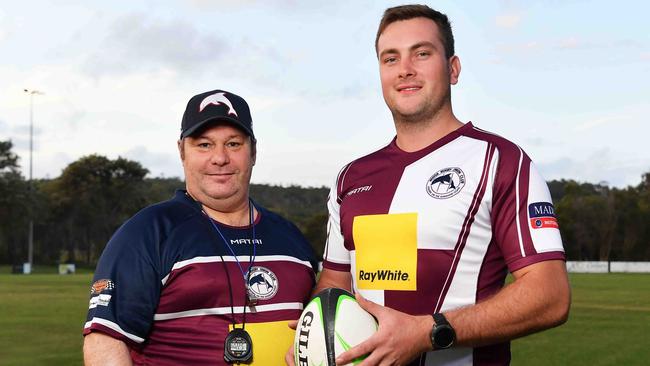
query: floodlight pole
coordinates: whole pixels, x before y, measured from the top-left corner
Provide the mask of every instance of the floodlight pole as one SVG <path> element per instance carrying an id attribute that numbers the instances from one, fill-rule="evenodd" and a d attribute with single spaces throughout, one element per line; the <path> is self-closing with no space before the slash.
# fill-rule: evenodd
<path id="1" fill-rule="evenodd" d="M 32 205 L 33 201 L 33 99 L 34 95 L 43 95 L 43 92 L 36 90 L 24 89 L 24 92 L 29 94 L 30 98 L 30 123 L 29 164 L 29 201 L 30 207 L 29 211 L 28 246 L 28 262 L 30 265 L 30 270 L 33 270 L 33 228 L 34 224 L 33 219 L 33 209 Z"/>

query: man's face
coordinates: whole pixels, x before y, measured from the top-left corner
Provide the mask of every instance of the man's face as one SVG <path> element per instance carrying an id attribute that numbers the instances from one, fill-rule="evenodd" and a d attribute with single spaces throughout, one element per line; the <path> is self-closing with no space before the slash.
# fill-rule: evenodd
<path id="1" fill-rule="evenodd" d="M 450 103 L 450 84 L 456 84 L 460 70 L 460 64 L 458 58 L 454 56 L 448 60 L 445 55 L 444 46 L 440 37 L 437 25 L 430 19 L 421 17 L 392 23 L 383 31 L 378 40 L 377 48 L 380 68 L 380 75 L 384 99 L 395 118 L 405 121 L 417 121 L 432 118 L 446 103 Z"/>
<path id="2" fill-rule="evenodd" d="M 216 200 L 223 200 L 226 204 L 244 202 L 248 197 L 248 190 L 253 166 L 255 162 L 255 157 L 250 137 L 240 130 L 227 124 L 211 125 L 197 134 L 187 137 L 179 142 L 186 181 L 187 190 L 193 197 L 204 204 Z"/>

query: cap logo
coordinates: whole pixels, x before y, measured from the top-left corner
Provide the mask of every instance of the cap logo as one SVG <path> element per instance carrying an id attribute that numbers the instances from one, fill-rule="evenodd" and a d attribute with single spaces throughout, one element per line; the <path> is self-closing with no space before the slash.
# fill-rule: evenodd
<path id="1" fill-rule="evenodd" d="M 229 100 L 225 95 L 225 93 L 221 92 L 220 93 L 216 93 L 206 97 L 200 104 L 199 109 L 199 113 L 203 111 L 204 108 L 211 104 L 217 105 L 222 104 L 228 107 L 228 113 L 238 117 L 238 115 L 236 111 Z"/>

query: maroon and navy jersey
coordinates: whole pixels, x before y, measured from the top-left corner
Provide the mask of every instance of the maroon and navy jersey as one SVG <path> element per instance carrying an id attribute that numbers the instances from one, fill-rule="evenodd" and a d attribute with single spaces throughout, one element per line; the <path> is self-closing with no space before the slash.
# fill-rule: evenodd
<path id="1" fill-rule="evenodd" d="M 233 322 L 240 328 L 245 319 L 245 328 L 253 340 L 253 365 L 283 364 L 284 354 L 293 342 L 293 332 L 286 323 L 298 318 L 314 286 L 317 264 L 313 250 L 297 228 L 285 219 L 257 205 L 258 214 L 254 224 L 255 238 L 251 227 L 232 227 L 215 222 L 234 252 L 230 251 L 199 205 L 183 191 L 177 191 L 174 199 L 145 208 L 125 223 L 112 237 L 99 260 L 94 277 L 84 335 L 94 331 L 101 332 L 128 343 L 135 364 L 176 365 L 225 365 L 223 358 L 224 342 Z M 254 306 L 247 306 L 245 302 L 245 279 L 236 260 L 246 272 L 249 267 L 255 245 L 255 257 L 249 280 L 250 288 L 259 300 Z"/>
<path id="2" fill-rule="evenodd" d="M 328 242 L 325 249 L 323 268 L 351 272 L 353 289 L 372 301 L 414 315 L 430 314 L 474 304 L 498 292 L 502 287 L 508 271 L 512 272 L 537 262 L 565 258 L 556 218 L 547 186 L 527 155 L 516 145 L 503 138 L 479 129 L 469 123 L 423 149 L 415 152 L 404 152 L 392 141 L 388 146 L 348 164 L 340 172 L 329 196 Z M 461 348 L 432 352 L 422 356 L 419 365 L 445 365 L 454 364 L 495 365 L 506 364 L 510 361 L 509 343 L 473 349 Z"/>

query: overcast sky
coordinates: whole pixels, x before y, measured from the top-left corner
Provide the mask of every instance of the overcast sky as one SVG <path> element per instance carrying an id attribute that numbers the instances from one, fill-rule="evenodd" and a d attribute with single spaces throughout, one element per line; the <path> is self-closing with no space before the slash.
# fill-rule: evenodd
<path id="1" fill-rule="evenodd" d="M 220 88 L 242 95 L 250 103 L 258 145 L 258 159 L 252 182 L 288 185 L 329 186 L 342 164 L 385 145 L 395 136 L 392 120 L 382 98 L 373 43 L 378 22 L 385 8 L 400 3 L 393 1 L 210 1 L 206 0 L 148 1 L 3 1 L 0 10 L 0 140 L 12 140 L 27 177 L 29 157 L 29 96 L 22 91 L 25 87 L 46 93 L 34 97 L 34 176 L 54 178 L 71 162 L 94 152 L 112 158 L 121 156 L 137 161 L 150 170 L 150 176 L 183 177 L 176 147 L 182 113 L 189 97 L 200 92 Z M 638 184 L 642 173 L 650 171 L 650 29 L 647 19 L 650 7 L 646 1 L 432 1 L 427 4 L 449 15 L 454 28 L 457 52 L 463 65 L 459 83 L 451 90 L 456 116 L 515 141 L 529 154 L 547 180 L 564 178 L 623 187 Z"/>

